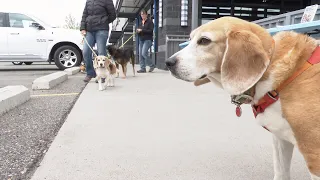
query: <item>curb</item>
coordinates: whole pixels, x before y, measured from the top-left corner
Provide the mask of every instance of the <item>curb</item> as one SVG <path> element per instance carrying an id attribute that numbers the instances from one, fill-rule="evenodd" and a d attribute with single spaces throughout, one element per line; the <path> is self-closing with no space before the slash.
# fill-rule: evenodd
<path id="1" fill-rule="evenodd" d="M 74 75 L 80 72 L 80 67 L 71 67 L 73 68 L 68 68 L 63 71 L 67 73 L 67 75 L 71 76 L 69 75 Z"/>
<path id="2" fill-rule="evenodd" d="M 50 89 L 63 82 L 67 80 L 68 78 L 68 76 L 66 72 L 60 71 L 61 72 L 57 72 L 44 76 L 40 77 L 34 80 L 32 84 L 32 89 L 35 90 L 46 90 Z"/>
<path id="3" fill-rule="evenodd" d="M 6 86 L 2 88 L 0 88 L 0 115 L 1 115 L 18 106 L 26 102 L 30 99 L 30 93 L 29 89 L 24 86 L 20 85 L 16 85 L 14 86 Z"/>

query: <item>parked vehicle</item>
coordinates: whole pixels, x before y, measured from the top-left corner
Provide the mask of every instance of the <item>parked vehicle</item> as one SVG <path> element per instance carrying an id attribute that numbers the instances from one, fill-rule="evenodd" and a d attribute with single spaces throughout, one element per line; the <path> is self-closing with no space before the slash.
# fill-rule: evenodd
<path id="1" fill-rule="evenodd" d="M 54 62 L 58 68 L 62 70 L 70 67 L 79 66 L 83 60 L 82 49 L 82 40 L 83 38 L 79 30 L 56 28 L 27 13 L 11 11 L 4 11 L 0 10 L 0 62 L 11 62 L 16 65 L 20 65 L 24 63 L 28 66 L 34 62 L 47 62 L 51 63 Z"/>

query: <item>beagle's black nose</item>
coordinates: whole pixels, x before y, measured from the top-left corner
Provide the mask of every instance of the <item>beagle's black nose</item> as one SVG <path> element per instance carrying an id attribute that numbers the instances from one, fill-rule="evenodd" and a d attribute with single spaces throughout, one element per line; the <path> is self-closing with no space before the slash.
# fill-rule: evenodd
<path id="1" fill-rule="evenodd" d="M 178 60 L 174 57 L 170 57 L 172 58 L 168 58 L 165 62 L 165 63 L 167 67 L 171 67 L 175 65 L 177 61 Z"/>

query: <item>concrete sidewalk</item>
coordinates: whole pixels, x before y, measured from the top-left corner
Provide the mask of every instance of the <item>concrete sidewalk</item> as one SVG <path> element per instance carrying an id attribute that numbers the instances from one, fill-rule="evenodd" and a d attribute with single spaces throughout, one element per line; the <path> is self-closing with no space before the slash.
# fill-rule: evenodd
<path id="1" fill-rule="evenodd" d="M 127 79 L 115 79 L 116 86 L 101 92 L 98 91 L 98 84 L 90 82 L 82 93 L 44 158 L 40 166 L 31 180 L 185 180 L 262 180 L 273 179 L 272 151 L 271 134 L 256 124 L 250 107 L 243 107 L 243 114 L 241 118 L 237 118 L 235 114 L 235 107 L 230 102 L 229 96 L 210 84 L 195 88 L 193 84 L 177 80 L 166 71 L 157 70 L 153 73 L 142 74 L 132 77 L 131 67 L 127 66 L 129 74 Z M 310 179 L 301 155 L 295 150 L 292 167 L 292 180 Z"/>

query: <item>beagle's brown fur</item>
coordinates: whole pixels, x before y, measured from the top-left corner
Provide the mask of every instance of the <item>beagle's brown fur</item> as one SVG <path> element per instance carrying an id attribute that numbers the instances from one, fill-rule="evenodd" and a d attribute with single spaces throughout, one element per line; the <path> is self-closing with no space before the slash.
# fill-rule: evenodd
<path id="1" fill-rule="evenodd" d="M 194 30 L 190 35 L 191 39 L 189 45 L 166 60 L 167 67 L 176 78 L 186 81 L 193 82 L 197 86 L 210 82 L 215 83 L 231 95 L 237 95 L 243 93 L 251 88 L 255 88 L 254 102 L 256 103 L 260 99 L 268 92 L 276 88 L 300 68 L 310 57 L 318 45 L 317 40 L 306 35 L 293 32 L 280 32 L 272 37 L 267 30 L 256 24 L 232 17 L 222 17 L 201 26 Z M 284 148 L 275 150 L 275 180 L 290 179 L 290 165 L 293 146 L 296 145 L 304 157 L 313 180 L 320 180 L 320 64 L 316 64 L 304 72 L 288 85 L 280 92 L 280 100 L 260 115 L 257 116 L 257 120 L 263 124 L 269 125 L 275 138 L 275 144 L 280 143 Z M 289 162 L 280 162 L 284 159 Z"/>

